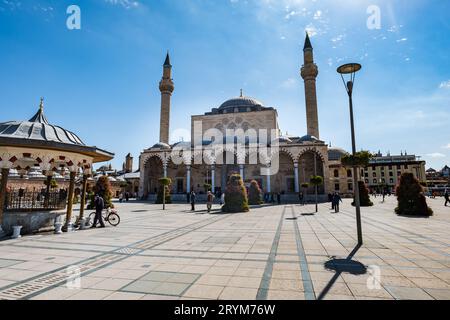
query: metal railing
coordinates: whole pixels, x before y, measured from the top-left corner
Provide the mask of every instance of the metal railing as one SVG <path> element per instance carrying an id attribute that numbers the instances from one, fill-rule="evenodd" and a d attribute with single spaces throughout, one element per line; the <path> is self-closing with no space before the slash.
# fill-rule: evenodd
<path id="1" fill-rule="evenodd" d="M 45 192 L 17 190 L 14 190 L 6 193 L 6 211 L 31 211 L 46 210 L 44 211 L 53 210 L 60 210 L 65 209 L 67 202 L 67 193 L 62 190 L 58 192 L 50 192 L 47 198 Z"/>

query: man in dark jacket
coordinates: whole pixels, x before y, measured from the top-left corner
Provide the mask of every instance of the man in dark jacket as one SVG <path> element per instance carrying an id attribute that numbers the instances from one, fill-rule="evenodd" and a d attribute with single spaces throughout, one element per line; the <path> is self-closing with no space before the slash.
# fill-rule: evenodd
<path id="1" fill-rule="evenodd" d="M 96 228 L 96 227 L 99 222 L 101 226 L 101 228 L 105 228 L 105 226 L 102 215 L 102 211 L 104 210 L 105 204 L 104 205 L 104 200 L 100 195 L 96 195 L 94 202 L 95 206 L 96 212 L 93 224 L 91 228 Z"/>
<path id="2" fill-rule="evenodd" d="M 332 202 L 335 210 L 335 213 L 339 213 L 340 209 L 339 206 L 341 201 L 342 202 L 343 202 L 341 196 L 340 197 L 339 193 L 335 193 L 333 197 L 333 198 Z"/>
<path id="3" fill-rule="evenodd" d="M 193 211 L 195 211 L 196 195 L 194 191 L 192 191 L 190 195 L 191 209 Z"/>
<path id="4" fill-rule="evenodd" d="M 450 200 L 450 196 L 448 191 L 446 191 L 444 196 L 445 200 L 445 205 L 446 207 L 448 202 L 449 204 Z"/>

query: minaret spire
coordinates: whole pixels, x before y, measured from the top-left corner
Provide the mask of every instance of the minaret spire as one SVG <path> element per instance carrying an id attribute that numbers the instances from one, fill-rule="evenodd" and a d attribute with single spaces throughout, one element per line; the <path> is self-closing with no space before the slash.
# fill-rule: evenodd
<path id="1" fill-rule="evenodd" d="M 304 64 L 301 69 L 301 75 L 304 80 L 305 92 L 306 111 L 307 125 L 307 134 L 316 138 L 320 139 L 319 132 L 318 111 L 317 104 L 316 83 L 316 79 L 318 75 L 318 67 L 314 62 L 313 49 L 308 33 L 306 33 L 305 43 L 303 51 L 304 53 Z"/>
<path id="2" fill-rule="evenodd" d="M 166 58 L 163 67 L 163 76 L 161 81 L 159 87 L 161 94 L 161 107 L 160 130 L 160 141 L 169 145 L 170 116 L 171 100 L 172 94 L 174 90 L 174 83 L 172 79 L 172 66 L 170 60 L 169 52 L 167 52 Z"/>
<path id="3" fill-rule="evenodd" d="M 308 32 L 306 30 L 306 37 L 304 46 L 304 50 L 308 49 L 312 49 L 312 45 L 310 40 Z"/>

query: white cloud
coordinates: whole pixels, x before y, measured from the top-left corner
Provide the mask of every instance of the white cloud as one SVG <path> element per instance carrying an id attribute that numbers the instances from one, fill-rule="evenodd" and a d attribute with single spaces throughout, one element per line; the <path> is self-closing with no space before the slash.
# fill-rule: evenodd
<path id="1" fill-rule="evenodd" d="M 450 80 L 449 80 L 442 82 L 439 87 L 441 89 L 450 89 Z"/>
<path id="2" fill-rule="evenodd" d="M 427 154 L 426 156 L 433 158 L 444 158 L 447 156 L 441 153 L 436 152 L 436 153 Z"/>
<path id="3" fill-rule="evenodd" d="M 442 147 L 444 149 L 450 149 L 450 143 L 448 144 L 447 145 Z"/>
<path id="4" fill-rule="evenodd" d="M 139 6 L 139 1 L 133 0 L 105 0 L 107 3 L 115 5 L 119 5 L 125 8 L 126 9 L 135 8 Z"/>
<path id="5" fill-rule="evenodd" d="M 405 42 L 409 39 L 407 38 L 404 38 L 396 40 L 397 43 L 404 42 Z"/>

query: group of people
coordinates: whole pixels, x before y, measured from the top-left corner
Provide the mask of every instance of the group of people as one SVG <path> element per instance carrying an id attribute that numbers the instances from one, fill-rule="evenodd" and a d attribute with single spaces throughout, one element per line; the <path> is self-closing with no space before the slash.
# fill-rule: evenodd
<path id="1" fill-rule="evenodd" d="M 129 202 L 129 201 L 132 196 L 129 192 L 124 192 L 126 193 L 120 193 L 119 196 L 119 202 L 122 203 L 125 198 L 126 203 L 127 202 Z M 137 196 L 136 197 L 137 199 Z"/>
<path id="2" fill-rule="evenodd" d="M 279 204 L 277 205 L 281 205 L 281 194 L 279 193 L 273 194 L 275 193 L 265 193 L 264 196 L 264 202 L 267 203 L 275 203 L 275 196 L 276 198 L 276 202 Z"/>
<path id="3" fill-rule="evenodd" d="M 207 212 L 210 213 L 212 209 L 212 206 L 214 202 L 215 196 L 211 191 L 208 191 L 207 194 Z M 191 191 L 188 195 L 188 201 L 190 202 L 191 206 L 191 211 L 195 211 L 195 207 L 197 198 L 195 191 Z M 220 201 L 221 206 L 225 204 L 225 196 L 224 192 L 221 196 Z"/>

